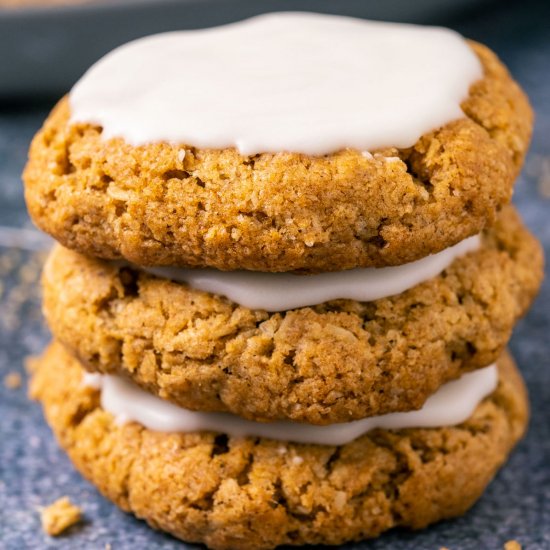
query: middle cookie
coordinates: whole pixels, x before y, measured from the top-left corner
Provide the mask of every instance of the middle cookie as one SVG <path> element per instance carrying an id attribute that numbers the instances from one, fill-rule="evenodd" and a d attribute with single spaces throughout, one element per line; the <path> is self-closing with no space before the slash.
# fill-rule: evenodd
<path id="1" fill-rule="evenodd" d="M 277 313 L 243 307 L 226 298 L 145 273 L 139 268 L 89 258 L 56 246 L 44 270 L 44 312 L 54 335 L 91 371 L 124 374 L 149 391 L 191 410 L 226 411 L 254 420 L 288 419 L 316 424 L 342 422 L 385 413 L 418 409 L 441 384 L 495 361 L 505 347 L 516 320 L 524 313 L 537 291 L 542 277 L 542 255 L 539 245 L 522 224 L 512 207 L 506 207 L 499 216 L 496 225 L 483 233 L 481 248 L 458 258 L 439 275 L 397 295 L 368 302 L 338 300 Z"/>

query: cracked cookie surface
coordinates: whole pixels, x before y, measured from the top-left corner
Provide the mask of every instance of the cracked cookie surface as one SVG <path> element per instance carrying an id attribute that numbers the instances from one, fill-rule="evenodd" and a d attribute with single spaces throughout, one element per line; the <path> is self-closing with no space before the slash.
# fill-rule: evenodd
<path id="1" fill-rule="evenodd" d="M 202 542 L 214 550 L 234 549 L 265 550 L 284 544 L 337 544 L 376 536 L 395 526 L 422 528 L 435 521 L 463 514 L 479 497 L 524 431 L 529 413 L 524 385 L 510 357 L 505 354 L 499 361 L 499 385 L 495 392 L 481 402 L 467 421 L 456 427 L 392 431 L 376 430 L 344 446 L 301 445 L 262 439 L 236 438 L 214 433 L 181 434 L 153 432 L 135 423 L 120 425 L 99 405 L 99 392 L 82 384 L 83 368 L 55 342 L 33 366 L 32 396 L 42 402 L 47 420 L 79 471 L 120 507 L 147 521 L 150 525 L 190 542 Z"/>
<path id="2" fill-rule="evenodd" d="M 363 266 L 395 265 L 409 262 L 440 250 L 474 234 L 493 222 L 499 207 L 508 202 L 530 138 L 533 117 L 527 99 L 494 54 L 480 44 L 470 44 L 483 64 L 484 77 L 471 87 L 469 97 L 461 104 L 465 116 L 421 137 L 415 145 L 407 150 L 385 149 L 371 157 L 351 149 L 320 157 L 291 153 L 261 154 L 246 158 L 232 149 L 219 150 L 197 149 L 190 144 L 172 145 L 163 142 L 134 148 L 120 139 L 102 140 L 101 128 L 83 124 L 70 125 L 68 100 L 62 100 L 33 141 L 24 175 L 27 206 L 35 223 L 67 247 L 86 254 L 111 259 L 123 258 L 141 265 L 175 265 L 268 271 L 331 271 Z"/>
<path id="3" fill-rule="evenodd" d="M 542 254 L 539 244 L 526 230 L 512 207 L 505 207 L 493 228 L 484 232 L 482 248 L 457 260 L 438 276 L 399 295 L 366 303 L 344 300 L 274 314 L 244 308 L 226 299 L 132 269 L 85 257 L 60 247 L 54 250 L 46 265 L 43 277 L 45 315 L 54 336 L 69 348 L 90 371 L 127 375 L 146 390 L 190 409 L 232 412 L 253 420 L 289 419 L 319 424 L 341 422 L 395 411 L 417 409 L 442 384 L 466 372 L 493 363 L 504 349 L 517 319 L 526 311 L 542 280 Z"/>

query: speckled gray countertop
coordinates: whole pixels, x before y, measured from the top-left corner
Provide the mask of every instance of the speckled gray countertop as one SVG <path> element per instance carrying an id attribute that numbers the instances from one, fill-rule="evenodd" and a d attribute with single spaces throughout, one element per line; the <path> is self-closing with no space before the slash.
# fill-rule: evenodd
<path id="1" fill-rule="evenodd" d="M 40 316 L 40 299 L 37 279 L 48 241 L 33 230 L 24 208 L 20 177 L 29 141 L 48 111 L 50 104 L 0 106 L 0 381 L 9 373 L 18 372 L 23 378 L 23 386 L 13 389 L 0 385 L 0 549 L 103 549 L 110 543 L 112 550 L 192 548 L 169 537 L 151 530 L 143 523 L 123 513 L 100 496 L 92 486 L 82 479 L 59 449 L 43 419 L 39 406 L 27 400 L 23 362 L 26 355 L 39 353 L 49 338 Z M 511 348 L 526 378 L 532 401 L 532 418 L 529 432 L 478 503 L 462 518 L 441 523 L 422 532 L 393 531 L 376 540 L 345 547 L 371 550 L 394 549 L 437 550 L 443 546 L 453 550 L 501 549 L 506 541 L 516 539 L 528 550 L 550 550 L 550 281 L 547 277 L 540 295 L 527 317 L 518 324 L 511 343 Z M 535 135 L 526 166 L 516 188 L 514 200 L 528 225 L 544 244 L 546 255 L 550 257 L 550 36 L 548 29 L 550 2 L 498 2 L 465 19 L 447 23 L 470 37 L 486 43 L 500 55 L 529 94 L 537 114 Z M 37 509 L 66 494 L 84 510 L 84 522 L 60 538 L 51 539 L 41 532 Z"/>

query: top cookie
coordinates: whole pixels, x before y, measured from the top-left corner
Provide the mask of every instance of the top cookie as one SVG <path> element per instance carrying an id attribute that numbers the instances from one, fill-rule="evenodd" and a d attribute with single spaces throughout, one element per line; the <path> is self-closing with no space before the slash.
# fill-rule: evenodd
<path id="1" fill-rule="evenodd" d="M 531 133 L 532 115 L 527 99 L 494 54 L 480 44 L 470 44 L 483 66 L 483 77 L 470 88 L 469 96 L 461 105 L 464 116 L 421 136 L 414 146 L 403 149 L 388 147 L 371 156 L 350 148 L 319 156 L 286 152 L 241 155 L 235 148 L 209 149 L 186 144 L 153 143 L 135 146 L 119 137 L 104 139 L 101 126 L 85 123 L 71 123 L 69 103 L 63 99 L 34 139 L 24 176 L 28 208 L 36 224 L 69 248 L 108 259 L 125 258 L 140 265 L 176 265 L 269 271 L 329 271 L 371 266 L 399 265 L 439 251 L 479 231 L 494 220 L 496 211 L 510 199 L 513 181 L 521 166 Z"/>

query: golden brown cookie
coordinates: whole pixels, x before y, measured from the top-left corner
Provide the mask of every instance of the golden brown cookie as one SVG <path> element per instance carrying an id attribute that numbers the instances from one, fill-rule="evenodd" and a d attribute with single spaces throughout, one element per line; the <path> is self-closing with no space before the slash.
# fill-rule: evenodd
<path id="1" fill-rule="evenodd" d="M 313 307 L 272 314 L 242 307 L 226 299 L 132 269 L 89 258 L 59 247 L 54 250 L 43 271 L 44 311 L 52 332 L 92 371 L 124 374 L 152 393 L 191 409 L 229 411 L 251 419 L 289 419 L 320 424 L 339 422 L 390 412 L 418 408 L 441 384 L 496 360 L 508 342 L 515 321 L 526 311 L 542 280 L 542 253 L 539 244 L 526 230 L 512 207 L 505 207 L 493 229 L 485 231 L 482 249 L 458 259 L 437 277 L 397 296 L 368 303 L 340 300 Z"/>
<path id="2" fill-rule="evenodd" d="M 533 117 L 526 97 L 494 54 L 480 44 L 471 44 L 483 64 L 484 78 L 473 85 L 462 106 L 465 116 L 421 137 L 412 148 L 404 150 L 388 148 L 369 158 L 354 149 L 319 157 L 288 153 L 241 156 L 233 149 L 218 150 L 198 149 L 189 144 L 173 145 L 162 143 L 134 147 L 120 139 L 103 140 L 99 126 L 69 123 L 70 110 L 66 99 L 62 100 L 33 141 L 24 175 L 28 209 L 36 224 L 71 249 L 108 259 L 123 258 L 141 265 L 169 265 L 208 266 L 226 270 L 243 269 L 270 271 L 333 271 L 356 267 L 403 264 L 443 249 L 479 231 L 494 220 L 497 209 L 508 202 L 530 138 Z"/>
<path id="3" fill-rule="evenodd" d="M 61 444 L 81 473 L 121 508 L 145 520 L 154 528 L 161 529 L 190 542 L 203 542 L 213 549 L 269 549 L 284 544 L 337 544 L 376 536 L 395 526 L 422 528 L 435 521 L 463 514 L 479 497 L 524 431 L 528 414 L 527 399 L 523 383 L 511 359 L 505 355 L 499 362 L 500 383 L 496 391 L 480 403 L 468 420 L 457 427 L 392 431 L 376 430 L 341 447 L 295 444 L 256 438 L 236 438 L 214 433 L 164 433 L 150 431 L 135 423 L 120 426 L 100 405 L 98 392 L 81 384 L 83 369 L 59 344 L 54 344 L 36 364 L 31 390 L 32 396 L 42 401 L 47 419 Z"/>

